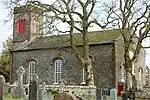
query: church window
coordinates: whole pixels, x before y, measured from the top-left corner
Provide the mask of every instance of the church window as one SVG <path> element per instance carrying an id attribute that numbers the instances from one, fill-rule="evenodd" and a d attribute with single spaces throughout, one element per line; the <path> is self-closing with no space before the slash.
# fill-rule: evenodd
<path id="1" fill-rule="evenodd" d="M 82 81 L 81 85 L 82 85 L 86 84 L 85 80 L 85 76 L 86 72 L 85 73 L 85 68 L 83 68 L 82 71 Z"/>
<path id="2" fill-rule="evenodd" d="M 61 80 L 63 71 L 62 70 L 63 64 L 63 60 L 62 59 L 59 59 L 55 60 L 55 77 L 54 75 L 55 79 L 54 80 L 55 84 L 58 84 Z"/>
<path id="3" fill-rule="evenodd" d="M 29 79 L 32 80 L 33 73 L 34 75 L 36 72 L 36 61 L 30 61 L 29 64 Z"/>
<path id="4" fill-rule="evenodd" d="M 121 63 L 120 72 L 120 82 L 124 83 L 125 81 L 125 74 L 124 63 Z"/>
<path id="5" fill-rule="evenodd" d="M 143 71 L 141 67 L 139 69 L 139 81 L 142 81 L 142 75 Z"/>
<path id="6" fill-rule="evenodd" d="M 136 61 L 135 59 L 132 63 L 132 75 L 135 75 L 135 65 Z"/>
<path id="7" fill-rule="evenodd" d="M 22 20 L 19 20 L 17 24 L 17 29 L 18 27 L 17 32 L 18 34 L 22 34 L 25 33 L 25 19 L 20 19 Z"/>

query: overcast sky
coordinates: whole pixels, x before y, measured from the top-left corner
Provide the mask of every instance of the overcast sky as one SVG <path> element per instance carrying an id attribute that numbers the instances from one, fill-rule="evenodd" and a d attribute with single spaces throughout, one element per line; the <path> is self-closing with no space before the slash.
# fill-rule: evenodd
<path id="1" fill-rule="evenodd" d="M 2 42 L 4 42 L 8 37 L 9 36 L 12 34 L 12 21 L 8 22 L 9 23 L 4 23 L 4 21 L 7 17 L 8 12 L 7 14 L 8 11 L 5 9 L 4 10 L 4 6 L 0 3 L 0 52 L 2 49 Z"/>
<path id="2" fill-rule="evenodd" d="M 9 36 L 12 36 L 12 25 L 13 23 L 11 19 L 8 23 L 4 23 L 4 20 L 9 17 L 6 16 L 8 15 L 7 11 L 8 13 L 7 9 L 4 9 L 4 4 L 3 6 L 0 2 L 0 53 L 2 50 L 2 43 L 7 39 L 8 39 Z M 147 52 L 146 53 L 146 65 L 150 66 L 150 60 L 149 62 L 150 58 L 150 49 L 146 51 L 149 51 Z M 53 0 L 42 0 L 48 2 L 49 3 L 53 2 L 51 1 Z M 147 44 L 150 44 L 150 43 L 147 42 Z M 0 0 L 1 1 L 3 0 Z"/>

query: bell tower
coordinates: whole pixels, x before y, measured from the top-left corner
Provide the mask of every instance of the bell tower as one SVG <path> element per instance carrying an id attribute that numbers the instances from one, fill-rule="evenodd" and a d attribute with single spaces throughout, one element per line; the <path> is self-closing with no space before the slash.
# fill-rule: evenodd
<path id="1" fill-rule="evenodd" d="M 19 42 L 19 44 L 25 41 L 29 41 L 38 36 L 41 36 L 43 33 L 43 12 L 42 8 L 39 7 L 31 4 L 27 4 L 29 5 L 19 6 L 21 7 L 15 7 L 14 9 L 14 13 L 13 30 L 13 42 L 14 44 L 18 44 Z"/>

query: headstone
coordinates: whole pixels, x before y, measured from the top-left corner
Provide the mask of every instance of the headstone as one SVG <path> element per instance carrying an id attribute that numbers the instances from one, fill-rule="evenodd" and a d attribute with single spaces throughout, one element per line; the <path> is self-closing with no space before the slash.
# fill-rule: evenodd
<path id="1" fill-rule="evenodd" d="M 50 89 L 48 89 L 45 95 L 45 99 L 43 100 L 52 100 L 52 95 Z"/>
<path id="2" fill-rule="evenodd" d="M 109 95 L 109 89 L 108 88 L 105 88 L 101 89 L 101 100 L 107 100 L 107 96 Z"/>
<path id="3" fill-rule="evenodd" d="M 39 89 L 39 100 L 45 100 L 44 97 L 45 99 L 46 89 L 46 83 L 44 81 L 42 85 Z"/>
<path id="4" fill-rule="evenodd" d="M 37 100 L 37 85 L 36 81 L 31 81 L 29 87 L 29 100 Z"/>
<path id="5" fill-rule="evenodd" d="M 9 83 L 6 83 L 4 87 L 4 95 L 8 95 L 10 92 L 10 90 Z"/>
<path id="6" fill-rule="evenodd" d="M 117 100 L 117 91 L 115 87 L 113 87 L 110 91 L 110 100 Z"/>
<path id="7" fill-rule="evenodd" d="M 54 100 L 75 100 L 77 99 L 73 99 L 73 98 L 70 94 L 64 93 L 60 93 L 54 96 Z"/>
<path id="8" fill-rule="evenodd" d="M 91 91 L 89 89 L 88 93 L 87 100 L 90 100 L 91 96 Z"/>
<path id="9" fill-rule="evenodd" d="M 135 100 L 135 93 L 130 89 L 128 96 L 129 100 Z"/>
<path id="10" fill-rule="evenodd" d="M 0 100 L 3 100 L 3 88 L 5 84 L 5 79 L 3 75 L 0 75 Z"/>
<path id="11" fill-rule="evenodd" d="M 34 73 L 33 75 L 33 79 L 30 81 L 29 88 L 29 100 L 39 100 L 39 94 L 38 83 L 38 79 L 39 79 L 37 75 L 37 74 Z"/>
<path id="12" fill-rule="evenodd" d="M 25 68 L 24 70 L 23 66 L 21 66 L 17 69 L 16 73 L 18 74 L 18 85 L 16 86 L 21 87 L 22 87 L 23 83 L 23 76 L 25 72 Z"/>
<path id="13" fill-rule="evenodd" d="M 128 97 L 127 93 L 123 92 L 122 95 L 122 100 L 127 100 L 128 98 Z"/>
<path id="14" fill-rule="evenodd" d="M 60 92 L 59 90 L 60 93 L 64 91 L 65 89 L 64 90 L 65 86 L 65 85 L 63 81 L 60 81 L 60 85 L 59 83 Z"/>
<path id="15" fill-rule="evenodd" d="M 20 66 L 17 70 L 16 72 L 18 75 L 18 83 L 16 87 L 15 87 L 13 91 L 12 96 L 16 98 L 20 98 L 25 96 L 25 89 L 23 87 L 23 75 L 25 72 L 24 68 L 22 67 L 24 66 Z"/>

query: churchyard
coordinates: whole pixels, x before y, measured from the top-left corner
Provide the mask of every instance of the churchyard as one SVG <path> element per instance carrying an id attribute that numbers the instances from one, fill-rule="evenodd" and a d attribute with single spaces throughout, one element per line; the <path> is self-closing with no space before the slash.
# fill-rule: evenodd
<path id="1" fill-rule="evenodd" d="M 24 68 L 21 66 L 16 70 L 17 76 L 18 74 L 18 79 L 14 84 L 10 84 L 5 82 L 5 78 L 1 75 L 0 76 L 0 100 L 72 100 L 70 98 L 78 96 L 78 97 L 83 98 L 80 100 L 96 100 L 96 87 L 94 86 L 71 86 L 65 85 L 63 81 L 61 81 L 59 85 L 47 85 L 44 81 L 43 84 L 38 84 L 39 77 L 35 74 L 32 75 L 32 79 L 30 82 L 30 84 L 23 84 L 23 76 L 25 72 Z M 122 99 L 121 97 L 117 97 L 117 92 L 115 88 L 107 89 L 103 88 L 102 90 L 101 88 L 101 100 L 118 100 L 116 99 L 120 100 Z M 69 99 L 61 99 L 65 97 L 66 97 Z M 138 100 L 143 100 L 141 99 L 135 99 Z"/>
<path id="2" fill-rule="evenodd" d="M 95 86 L 67 86 L 62 82 L 61 81 L 59 85 L 47 85 L 44 81 L 43 84 L 38 84 L 38 80 L 39 80 L 38 76 L 35 74 L 32 75 L 32 81 L 30 81 L 30 84 L 23 84 L 23 76 L 25 72 L 24 68 L 21 66 L 16 70 L 17 76 L 18 74 L 18 79 L 14 84 L 10 84 L 5 82 L 5 78 L 1 75 L 0 76 L 0 100 L 53 100 L 55 95 L 56 98 L 57 96 L 57 94 L 65 92 L 68 95 L 77 95 L 81 98 L 83 98 L 89 100 L 95 100 L 96 90 Z"/>
<path id="3" fill-rule="evenodd" d="M 77 96 L 83 99 L 84 100 L 96 100 L 96 87 L 94 86 L 69 86 L 64 84 L 62 80 L 59 85 L 47 85 L 44 81 L 43 84 L 38 84 L 39 77 L 35 74 L 32 75 L 32 79 L 30 82 L 30 84 L 23 84 L 23 76 L 25 72 L 24 68 L 21 65 L 16 71 L 16 72 L 18 76 L 17 80 L 14 84 L 10 84 L 5 82 L 5 78 L 1 75 L 0 76 L 0 100 L 60 100 L 58 95 L 59 94 L 63 97 L 64 94 L 62 96 L 61 93 L 66 93 L 65 94 L 65 97 L 67 94 L 68 98 L 70 97 L 68 96 L 74 97 L 72 96 L 76 97 Z M 110 97 L 106 97 L 109 98 L 113 98 L 113 99 L 117 98 L 117 93 L 115 88 L 110 90 Z M 106 94 L 108 94 L 107 91 L 106 92 L 104 88 L 104 92 L 103 89 L 100 95 L 105 98 Z M 67 99 L 69 100 L 71 99 Z"/>
<path id="4" fill-rule="evenodd" d="M 0 75 L 0 100 L 72 100 L 70 98 L 78 96 L 78 97 L 83 98 L 80 100 L 96 100 L 96 87 L 94 86 L 71 86 L 65 85 L 63 81 L 59 82 L 61 83 L 57 85 L 47 85 L 44 81 L 43 84 L 38 84 L 39 77 L 35 74 L 32 75 L 32 79 L 30 82 L 30 84 L 23 84 L 23 76 L 25 72 L 24 68 L 21 65 L 16 71 L 16 72 L 18 76 L 18 80 L 13 84 L 6 83 L 5 80 L 4 76 Z M 117 97 L 117 92 L 114 86 L 113 88 L 107 89 L 105 88 L 101 89 L 101 100 L 122 100 L 122 97 Z M 142 99 L 132 99 L 135 100 L 144 100 Z M 67 97 L 68 99 L 61 99 L 65 97 L 65 98 Z M 125 98 L 124 100 L 126 100 Z"/>

